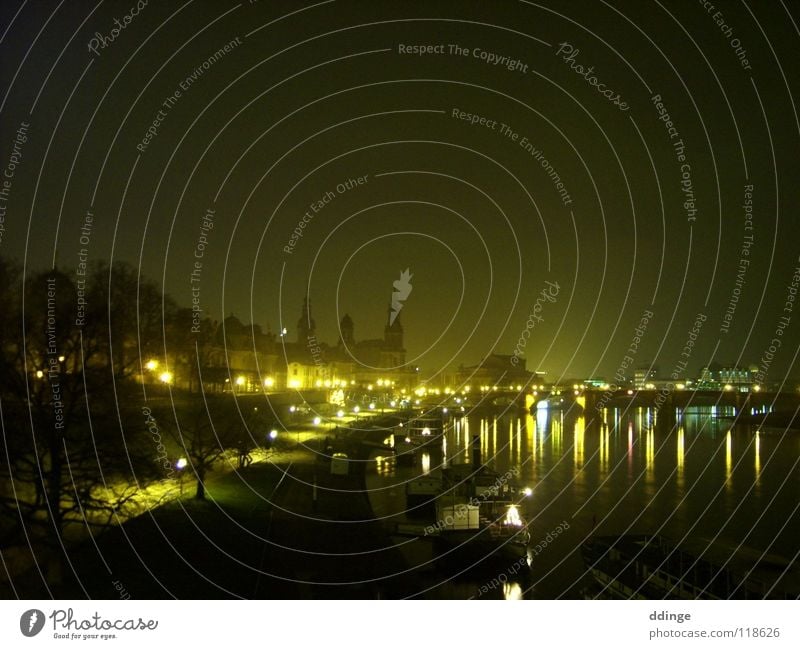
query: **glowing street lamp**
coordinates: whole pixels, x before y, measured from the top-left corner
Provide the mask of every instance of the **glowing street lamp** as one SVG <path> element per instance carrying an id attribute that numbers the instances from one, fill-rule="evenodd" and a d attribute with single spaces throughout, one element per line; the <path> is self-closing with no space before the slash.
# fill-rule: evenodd
<path id="1" fill-rule="evenodd" d="M 167 384 L 171 383 L 173 379 L 173 375 L 171 372 L 165 371 L 166 372 L 162 372 L 159 376 L 159 380 L 163 383 Z"/>
<path id="2" fill-rule="evenodd" d="M 179 485 L 180 495 L 183 496 L 183 480 L 184 476 L 183 469 L 188 465 L 187 459 L 181 456 L 176 462 L 175 466 L 179 473 Z"/>
<path id="3" fill-rule="evenodd" d="M 269 377 L 268 377 L 264 379 L 264 386 L 268 388 L 272 388 L 273 387 L 275 382 L 273 378 Z"/>
<path id="4" fill-rule="evenodd" d="M 274 429 L 272 429 L 269 434 L 269 438 L 272 440 L 274 440 L 276 439 L 278 435 L 278 431 Z"/>
<path id="5" fill-rule="evenodd" d="M 315 417 L 313 420 L 313 424 L 316 426 L 320 425 L 321 423 L 321 418 L 319 417 Z"/>
<path id="6" fill-rule="evenodd" d="M 147 362 L 145 366 L 147 370 L 151 371 L 155 371 L 158 367 L 159 366 L 159 362 L 157 360 L 153 359 Z"/>

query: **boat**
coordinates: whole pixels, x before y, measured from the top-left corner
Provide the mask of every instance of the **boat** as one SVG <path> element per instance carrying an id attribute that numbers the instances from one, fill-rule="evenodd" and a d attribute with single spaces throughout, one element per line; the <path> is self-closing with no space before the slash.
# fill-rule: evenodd
<path id="1" fill-rule="evenodd" d="M 432 559 L 436 564 L 455 565 L 462 569 L 513 564 L 527 559 L 530 540 L 529 525 L 522 515 L 520 502 L 525 493 L 514 484 L 512 472 L 501 474 L 481 465 L 476 469 L 470 464 L 462 464 L 448 467 L 427 475 L 420 476 L 406 483 L 407 517 L 415 519 L 396 523 L 395 533 L 401 536 L 412 536 L 428 544 Z"/>
<path id="2" fill-rule="evenodd" d="M 393 435 L 393 446 L 397 460 L 400 465 L 413 465 L 415 461 L 415 454 L 420 450 L 441 448 L 443 437 L 446 433 L 444 421 L 440 415 L 428 414 L 421 414 L 416 417 L 410 418 L 405 425 L 401 424 Z"/>
<path id="3" fill-rule="evenodd" d="M 746 547 L 730 546 L 721 542 L 698 538 L 682 540 L 679 544 L 662 535 L 591 536 L 582 546 L 582 556 L 597 585 L 584 590 L 586 598 L 665 599 L 795 599 L 800 595 L 800 575 L 796 564 L 783 558 Z"/>

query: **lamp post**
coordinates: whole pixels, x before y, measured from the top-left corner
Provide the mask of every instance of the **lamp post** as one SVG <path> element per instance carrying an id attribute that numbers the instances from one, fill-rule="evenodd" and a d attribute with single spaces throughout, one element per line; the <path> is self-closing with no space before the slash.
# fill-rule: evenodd
<path id="1" fill-rule="evenodd" d="M 182 457 L 176 461 L 175 467 L 178 471 L 179 481 L 179 491 L 182 499 L 183 491 L 184 473 L 183 469 L 187 466 L 187 462 L 186 458 Z"/>

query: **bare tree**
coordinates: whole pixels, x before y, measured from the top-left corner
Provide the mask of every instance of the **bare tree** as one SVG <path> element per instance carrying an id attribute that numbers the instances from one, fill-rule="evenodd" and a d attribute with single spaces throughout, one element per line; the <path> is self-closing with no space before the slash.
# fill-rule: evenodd
<path id="1" fill-rule="evenodd" d="M 0 399 L 3 440 L 0 473 L 0 504 L 2 541 L 10 543 L 24 530 L 29 538 L 62 548 L 66 526 L 75 523 L 105 526 L 142 485 L 157 476 L 154 455 L 141 434 L 141 416 L 136 417 L 128 399 L 131 389 L 130 373 L 111 373 L 107 306 L 84 298 L 94 288 L 89 284 L 79 290 L 69 277 L 56 270 L 34 275 L 23 285 L 18 271 L 5 261 L 0 266 L 5 288 L 2 295 L 2 345 L 0 349 Z"/>

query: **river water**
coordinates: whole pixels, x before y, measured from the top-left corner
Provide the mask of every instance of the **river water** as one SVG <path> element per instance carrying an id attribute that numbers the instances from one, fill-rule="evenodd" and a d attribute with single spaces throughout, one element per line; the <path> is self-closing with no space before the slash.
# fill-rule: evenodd
<path id="1" fill-rule="evenodd" d="M 532 544 L 541 546 L 532 561 L 530 582 L 516 585 L 513 580 L 489 591 L 474 579 L 426 579 L 424 597 L 474 597 L 577 598 L 588 580 L 580 553 L 580 543 L 591 534 L 659 533 L 671 538 L 698 537 L 736 546 L 740 544 L 791 559 L 800 548 L 800 433 L 732 426 L 733 408 L 697 408 L 678 412 L 674 425 L 658 426 L 652 409 L 642 408 L 627 410 L 608 410 L 587 430 L 586 419 L 546 408 L 533 413 L 451 419 L 444 454 L 447 462 L 466 462 L 472 459 L 475 436 L 479 436 L 481 461 L 501 473 L 516 468 L 519 483 L 532 491 L 524 501 L 523 512 L 531 524 Z M 414 469 L 388 468 L 397 480 L 404 471 L 415 474 L 434 469 L 424 456 Z"/>

